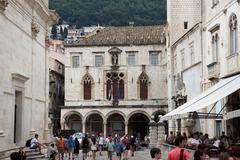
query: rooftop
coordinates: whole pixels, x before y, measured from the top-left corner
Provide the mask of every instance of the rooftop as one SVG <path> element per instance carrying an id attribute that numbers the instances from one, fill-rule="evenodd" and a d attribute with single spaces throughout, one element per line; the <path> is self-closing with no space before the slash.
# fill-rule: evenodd
<path id="1" fill-rule="evenodd" d="M 78 40 L 73 43 L 69 44 L 65 44 L 66 47 L 85 46 L 103 46 L 124 45 L 143 45 L 160 44 L 164 44 L 165 42 L 165 35 L 164 26 L 127 26 L 123 27 L 107 27 L 98 31 L 97 33 L 89 37 L 84 38 Z"/>

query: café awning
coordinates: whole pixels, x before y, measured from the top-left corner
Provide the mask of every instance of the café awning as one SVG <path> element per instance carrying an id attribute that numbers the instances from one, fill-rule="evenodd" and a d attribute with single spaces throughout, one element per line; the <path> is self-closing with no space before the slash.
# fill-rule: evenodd
<path id="1" fill-rule="evenodd" d="M 225 97 L 240 89 L 240 75 L 237 75 L 232 77 L 226 78 L 221 80 L 217 83 L 195 98 L 184 104 L 173 110 L 162 117 L 161 116 L 161 120 L 167 120 L 183 118 L 187 118 L 189 113 L 195 112 L 206 107 L 215 103 Z"/>

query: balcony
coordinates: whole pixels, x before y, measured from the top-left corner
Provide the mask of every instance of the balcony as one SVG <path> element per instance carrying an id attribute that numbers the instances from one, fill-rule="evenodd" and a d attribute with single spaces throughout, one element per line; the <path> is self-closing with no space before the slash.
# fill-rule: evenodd
<path id="1" fill-rule="evenodd" d="M 230 75 L 228 74 L 233 74 L 240 71 L 239 62 L 239 54 L 233 54 L 231 55 L 226 58 L 227 60 L 227 74 Z"/>
<path id="2" fill-rule="evenodd" d="M 207 64 L 208 72 L 208 79 L 210 80 L 214 79 L 218 79 L 220 74 L 220 66 L 218 62 L 214 62 L 212 63 L 208 65 Z"/>

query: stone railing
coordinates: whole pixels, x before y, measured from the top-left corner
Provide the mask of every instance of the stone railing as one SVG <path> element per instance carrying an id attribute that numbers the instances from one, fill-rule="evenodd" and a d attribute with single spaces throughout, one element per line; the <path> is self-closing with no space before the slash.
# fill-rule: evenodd
<path id="1" fill-rule="evenodd" d="M 234 73 L 239 71 L 240 67 L 239 69 L 239 54 L 237 53 L 235 54 L 233 54 L 227 57 L 227 73 L 230 74 Z"/>
<path id="2" fill-rule="evenodd" d="M 219 78 L 220 72 L 220 68 L 218 67 L 220 67 L 218 62 L 213 62 L 215 63 L 212 63 L 208 65 L 207 64 L 208 72 L 208 79 L 210 79 Z"/>

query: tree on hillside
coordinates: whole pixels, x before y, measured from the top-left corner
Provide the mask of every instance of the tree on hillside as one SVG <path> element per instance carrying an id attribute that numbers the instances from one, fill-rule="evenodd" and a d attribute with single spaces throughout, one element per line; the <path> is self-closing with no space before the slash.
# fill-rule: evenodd
<path id="1" fill-rule="evenodd" d="M 167 11 L 166 13 L 167 4 L 167 0 L 66 0 L 50 0 L 50 8 L 55 10 L 59 13 L 63 20 L 71 24 L 77 25 L 77 27 L 87 26 L 94 25 L 98 24 L 106 26 L 121 26 L 128 25 L 128 21 L 134 21 L 135 25 L 155 25 L 164 24 L 166 21 Z"/>

